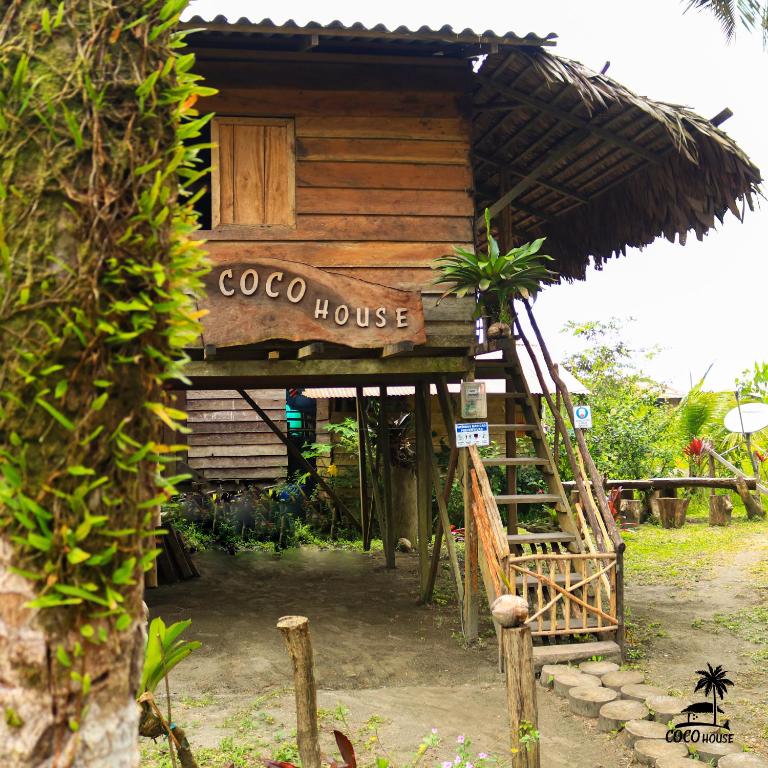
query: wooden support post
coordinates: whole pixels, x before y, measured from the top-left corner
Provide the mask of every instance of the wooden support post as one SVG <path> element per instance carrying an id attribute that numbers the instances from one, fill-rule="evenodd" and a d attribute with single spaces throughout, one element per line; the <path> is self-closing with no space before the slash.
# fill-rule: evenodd
<path id="1" fill-rule="evenodd" d="M 309 632 L 309 619 L 301 616 L 285 616 L 278 620 L 277 627 L 284 637 L 293 665 L 297 723 L 297 741 L 303 768 L 321 768 L 321 758 L 318 729 L 316 691 L 314 675 L 312 650 Z"/>
<path id="2" fill-rule="evenodd" d="M 368 474 L 366 450 L 367 434 L 367 425 L 364 412 L 365 406 L 362 387 L 357 387 L 356 392 L 356 410 L 358 433 L 358 469 L 360 512 L 360 522 L 362 531 L 363 551 L 370 551 L 371 535 L 371 515 L 369 507 L 368 480 Z"/>
<path id="3" fill-rule="evenodd" d="M 464 597 L 464 635 L 467 640 L 474 640 L 478 638 L 479 632 L 478 620 L 479 616 L 479 586 L 478 537 L 471 506 L 473 502 L 469 469 L 469 458 L 467 449 L 462 449 L 460 453 L 461 474 L 464 497 L 465 558 Z"/>
<path id="4" fill-rule="evenodd" d="M 429 385 L 420 381 L 415 388 L 416 468 L 417 490 L 417 526 L 418 536 L 420 600 L 426 601 L 430 568 L 429 559 L 429 548 L 432 531 L 431 501 L 432 497 L 432 463 L 430 458 L 433 453 L 429 415 Z"/>
<path id="5" fill-rule="evenodd" d="M 540 768 L 540 747 L 538 739 L 538 722 L 533 657 L 533 648 L 530 628 L 523 623 L 527 617 L 527 605 L 520 610 L 523 615 L 520 625 L 501 628 L 501 646 L 506 679 L 506 691 L 510 725 L 511 768 Z"/>
<path id="6" fill-rule="evenodd" d="M 438 381 L 437 389 L 443 420 L 451 447 L 445 481 L 442 492 L 443 501 L 447 511 L 458 463 L 458 451 L 456 447 L 453 411 L 446 381 L 443 377 Z M 438 570 L 443 536 L 445 536 L 448 553 L 450 558 L 451 543 L 447 540 L 451 537 L 450 528 L 446 529 L 444 524 L 441 515 L 437 522 L 431 558 L 429 576 L 425 596 L 425 602 L 431 602 Z M 463 587 L 462 585 L 460 605 L 463 624 Z M 435 493 L 440 494 L 435 484 Z M 437 482 L 437 475 L 432 480 Z"/>
<path id="7" fill-rule="evenodd" d="M 382 529 L 382 538 L 386 564 L 387 569 L 395 569 L 395 547 L 392 504 L 391 453 L 388 412 L 388 398 L 386 386 L 381 386 L 379 399 L 380 407 L 378 436 L 381 456 L 382 482 L 383 486 L 382 499 L 382 508 L 380 516 L 380 525 Z"/>

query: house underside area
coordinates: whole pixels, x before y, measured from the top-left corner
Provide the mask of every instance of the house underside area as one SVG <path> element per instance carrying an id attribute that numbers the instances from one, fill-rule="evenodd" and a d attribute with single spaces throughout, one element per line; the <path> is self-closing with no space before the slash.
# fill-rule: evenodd
<path id="1" fill-rule="evenodd" d="M 190 350 L 187 391 L 237 391 L 271 431 L 269 415 L 247 391 L 316 388 L 355 388 L 361 427 L 365 428 L 362 387 L 382 387 L 377 401 L 384 421 L 389 404 L 385 386 L 414 387 L 417 542 L 420 597 L 431 600 L 441 551 L 445 546 L 467 638 L 477 637 L 481 590 L 489 601 L 511 590 L 529 601 L 531 632 L 565 660 L 575 636 L 588 634 L 619 654 L 623 645 L 622 543 L 580 429 L 573 429 L 571 399 L 525 302 L 516 302 L 525 322 L 512 328 L 515 340 L 488 342 L 474 320 L 475 297 L 438 299 L 433 263 L 456 246 L 484 248 L 483 210 L 489 209 L 502 251 L 544 235 L 560 280 L 585 279 L 586 269 L 661 237 L 684 244 L 690 232 L 701 238 L 730 211 L 740 219 L 758 191 L 760 172 L 719 127 L 729 110 L 707 120 L 687 109 L 638 96 L 610 78 L 550 52 L 551 38 L 316 25 L 302 26 L 195 18 L 186 23 L 201 74 L 220 92 L 200 108 L 214 113 L 213 192 L 207 202 L 205 238 L 213 266 L 199 307 L 208 311 L 199 344 Z M 447 385 L 474 379 L 501 379 L 505 381 L 502 455 L 484 459 L 475 448 L 457 448 L 454 427 L 462 415 Z M 347 511 L 365 538 L 375 516 L 382 533 L 387 566 L 395 565 L 389 461 L 383 460 L 381 484 L 370 475 L 371 446 L 360 443 L 360 503 Z M 444 505 L 455 477 L 463 484 L 465 508 L 465 557 L 460 564 Z M 577 487 L 574 496 L 565 493 L 541 420 L 540 404 L 553 411 L 559 449 L 567 456 Z M 544 535 L 519 531 L 517 510 L 534 502 L 549 505 L 558 529 Z M 546 487 L 537 500 L 517 491 L 516 472 L 522 466 L 538 467 Z M 431 436 L 436 418 L 452 444 L 447 468 L 438 468 Z M 490 466 L 503 468 L 507 486 L 501 493 L 491 490 L 487 473 Z M 532 392 L 523 367 L 534 372 L 539 394 Z M 389 456 L 387 430 L 381 430 L 382 456 Z M 430 386 L 436 393 L 438 409 L 429 406 Z M 272 183 L 274 168 L 284 168 L 285 176 Z M 501 355 L 491 360 L 476 356 L 491 350 Z"/>

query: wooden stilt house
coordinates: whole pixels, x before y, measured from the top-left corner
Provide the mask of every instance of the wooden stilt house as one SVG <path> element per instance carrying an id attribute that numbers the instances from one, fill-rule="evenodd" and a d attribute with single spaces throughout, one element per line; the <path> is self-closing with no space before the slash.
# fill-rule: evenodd
<path id="1" fill-rule="evenodd" d="M 285 23 L 193 18 L 186 22 L 201 75 L 220 91 L 200 107 L 214 112 L 211 194 L 201 201 L 205 238 L 213 267 L 207 279 L 203 339 L 188 368 L 193 389 L 241 391 L 313 386 L 350 387 L 389 384 L 416 387 L 418 533 L 422 598 L 429 599 L 446 522 L 443 490 L 429 436 L 428 386 L 436 384 L 448 433 L 455 416 L 446 384 L 469 378 L 506 378 L 505 455 L 494 460 L 506 467 L 509 489 L 496 497 L 489 489 L 483 461 L 473 449 L 453 450 L 446 483 L 458 472 L 464 485 L 467 531 L 465 573 L 460 574 L 450 536 L 447 542 L 468 638 L 477 635 L 479 574 L 490 598 L 506 589 L 499 572 L 504 569 L 513 588 L 530 601 L 533 634 L 552 639 L 588 633 L 614 649 L 623 639 L 622 545 L 579 429 L 571 442 L 569 424 L 557 422 L 580 489 L 574 504 L 563 490 L 513 343 L 499 344 L 503 359 L 478 363 L 472 298 L 437 301 L 431 264 L 455 245 L 474 246 L 485 206 L 492 210 L 503 248 L 544 235 L 562 280 L 584 279 L 586 268 L 663 236 L 683 243 L 691 231 L 700 238 L 730 210 L 739 218 L 757 190 L 759 171 L 718 126 L 728 112 L 707 120 L 686 109 L 641 98 L 617 82 L 552 53 L 553 37 L 441 30 Z M 556 508 L 562 529 L 545 537 L 518 535 L 514 510 L 533 500 L 516 492 L 515 469 L 525 463 L 541 468 L 549 491 L 537 497 Z M 534 366 L 539 377 L 552 376 L 556 385 L 544 393 L 545 403 L 571 402 L 547 354 Z M 394 543 L 386 528 L 391 505 L 385 481 L 379 503 L 388 565 L 394 565 Z M 529 434 L 534 451 L 518 456 L 515 438 Z M 435 529 L 430 509 L 433 485 L 441 509 Z M 509 530 L 502 529 L 498 506 L 509 507 Z M 555 646 L 563 659 L 575 651 L 568 644 Z"/>

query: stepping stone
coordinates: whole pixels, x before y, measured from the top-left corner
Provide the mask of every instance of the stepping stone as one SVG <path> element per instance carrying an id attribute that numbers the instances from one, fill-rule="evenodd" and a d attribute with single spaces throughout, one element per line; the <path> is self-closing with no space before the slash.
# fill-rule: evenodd
<path id="1" fill-rule="evenodd" d="M 669 743 L 661 739 L 641 739 L 635 742 L 634 749 L 634 755 L 637 762 L 643 765 L 656 766 L 658 759 L 666 757 L 686 757 L 688 754 L 688 749 L 684 744 L 678 743 Z"/>
<path id="2" fill-rule="evenodd" d="M 662 696 L 666 694 L 665 690 L 657 687 L 643 684 L 630 684 L 623 686 L 620 690 L 622 698 L 645 702 L 649 697 L 658 696 Z"/>
<path id="3" fill-rule="evenodd" d="M 728 755 L 743 754 L 742 748 L 739 744 L 733 743 L 720 743 L 716 742 L 708 743 L 699 742 L 693 746 L 701 760 L 706 763 L 712 761 L 714 765 L 720 765 L 723 757 Z"/>
<path id="4" fill-rule="evenodd" d="M 643 720 L 648 717 L 649 713 L 647 707 L 642 703 L 630 700 L 623 700 L 619 699 L 608 703 L 602 706 L 599 712 L 598 730 L 605 732 L 616 731 L 621 730 L 628 721 L 639 720 Z"/>
<path id="5" fill-rule="evenodd" d="M 570 671 L 576 671 L 574 668 L 564 664 L 546 664 L 542 666 L 539 681 L 542 686 L 546 688 L 552 688 L 554 681 L 554 676 L 560 673 Z"/>
<path id="6" fill-rule="evenodd" d="M 554 676 L 554 689 L 556 694 L 562 697 L 566 697 L 571 688 L 579 686 L 588 686 L 601 687 L 600 678 L 575 671 L 569 672 L 561 672 Z"/>
<path id="7" fill-rule="evenodd" d="M 718 768 L 768 768 L 768 760 L 760 757 L 752 753 L 742 753 L 738 754 L 732 754 L 724 756 L 718 761 Z"/>
<path id="8" fill-rule="evenodd" d="M 620 692 L 623 686 L 631 684 L 641 684 L 645 680 L 643 673 L 635 671 L 620 671 L 610 672 L 600 677 L 604 686 Z"/>
<path id="9" fill-rule="evenodd" d="M 693 702 L 689 699 L 664 695 L 658 695 L 656 696 L 651 696 L 645 700 L 646 706 L 651 710 L 653 719 L 660 723 L 667 724 L 679 716 L 683 710 Z"/>
<path id="10" fill-rule="evenodd" d="M 626 746 L 631 750 L 638 740 L 664 740 L 668 729 L 665 725 L 644 719 L 626 721 L 621 736 Z"/>
<path id="11" fill-rule="evenodd" d="M 661 758 L 656 761 L 656 768 L 690 768 L 694 765 L 704 765 L 701 761 L 689 759 L 684 757 L 667 757 L 665 758 Z"/>
<path id="12" fill-rule="evenodd" d="M 612 662 L 602 661 L 588 661 L 579 664 L 579 670 L 584 673 L 593 675 L 599 677 L 612 672 L 616 672 L 620 669 L 619 665 Z"/>
<path id="13" fill-rule="evenodd" d="M 568 692 L 569 707 L 572 713 L 585 717 L 596 718 L 599 716 L 601 708 L 606 704 L 614 701 L 619 696 L 618 692 L 600 686 L 590 685 L 573 687 Z"/>

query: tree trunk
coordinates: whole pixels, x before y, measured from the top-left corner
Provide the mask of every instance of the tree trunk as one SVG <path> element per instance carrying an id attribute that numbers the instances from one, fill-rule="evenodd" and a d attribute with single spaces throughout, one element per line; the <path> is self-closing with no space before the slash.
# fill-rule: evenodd
<path id="1" fill-rule="evenodd" d="M 405 538 L 415 547 L 418 538 L 417 523 L 417 491 L 416 476 L 413 468 L 393 465 L 391 479 L 392 483 L 393 537 L 396 542 L 401 538 Z"/>
<path id="2" fill-rule="evenodd" d="M 142 585 L 155 553 L 149 550 L 154 508 L 174 490 L 172 482 L 158 482 L 159 465 L 170 449 L 162 444 L 162 422 L 174 426 L 183 415 L 164 407 L 164 383 L 178 376 L 185 341 L 199 331 L 188 294 L 199 290 L 202 250 L 183 239 L 195 226 L 188 204 L 178 204 L 179 168 L 189 171 L 195 150 L 183 148 L 178 128 L 204 90 L 196 87 L 172 47 L 171 35 L 178 16 L 160 0 L 132 4 L 113 0 L 7 0 L 0 11 L 0 334 L 0 658 L 0 764 L 3 768 L 132 767 L 138 765 L 138 709 L 135 699 L 143 657 Z"/>

